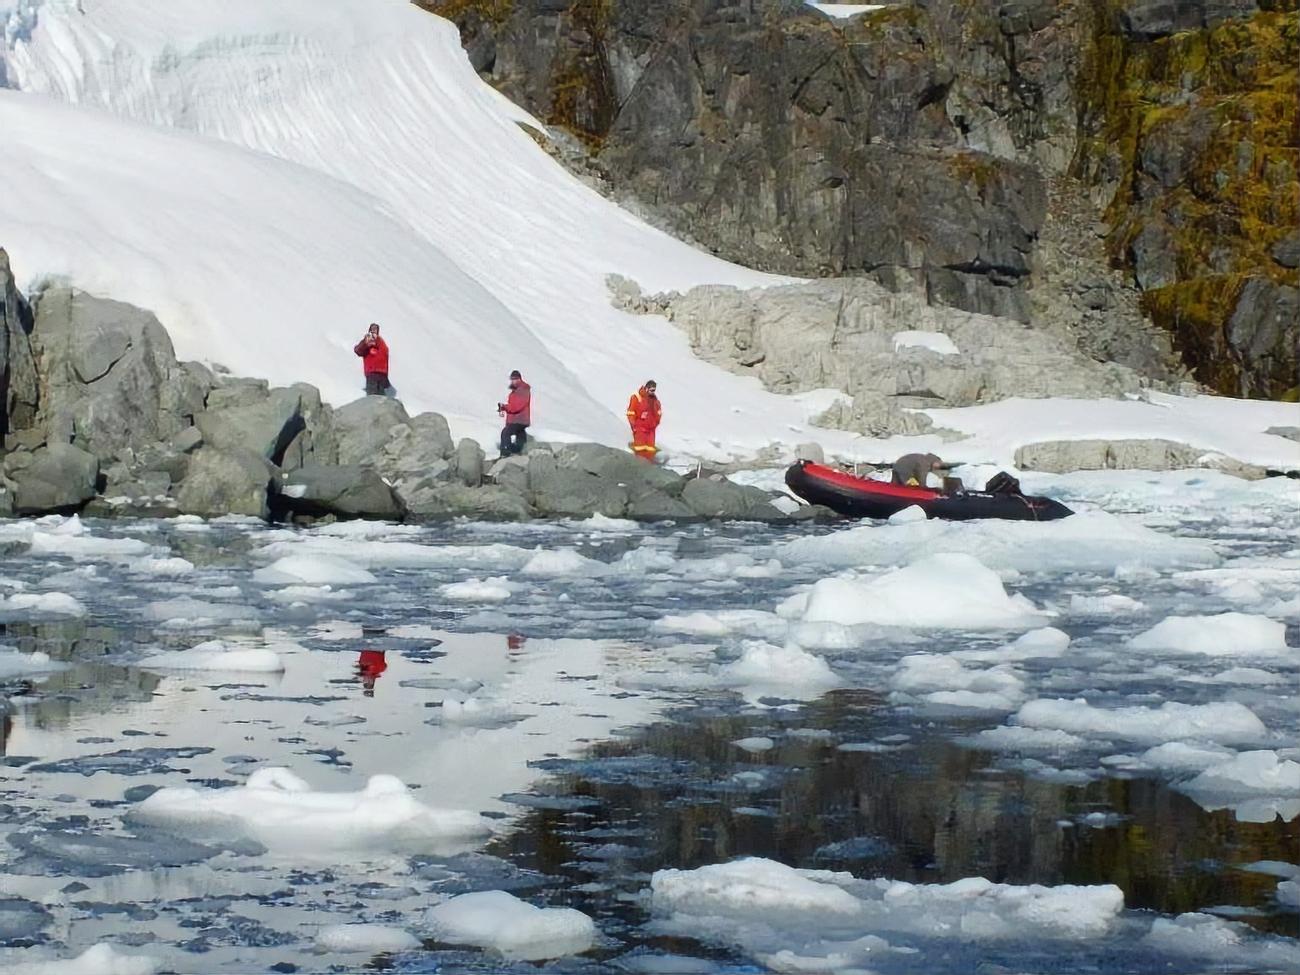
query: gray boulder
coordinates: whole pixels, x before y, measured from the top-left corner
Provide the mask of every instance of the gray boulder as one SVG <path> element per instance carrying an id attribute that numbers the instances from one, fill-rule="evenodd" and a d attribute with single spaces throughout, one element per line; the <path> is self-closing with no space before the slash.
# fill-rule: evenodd
<path id="1" fill-rule="evenodd" d="M 340 465 L 368 464 L 373 465 L 395 433 L 394 427 L 409 428 L 410 418 L 400 401 L 377 396 L 367 396 L 334 410 L 334 426 L 337 439 L 337 460 Z"/>
<path id="2" fill-rule="evenodd" d="M 331 515 L 343 518 L 362 518 L 382 520 L 401 520 L 406 511 L 403 501 L 373 468 L 352 465 L 348 466 L 310 466 L 282 472 L 279 477 L 276 506 L 292 513 L 317 517 Z"/>
<path id="3" fill-rule="evenodd" d="M 1027 445 L 1017 449 L 1014 462 L 1020 469 L 1060 473 L 1081 470 L 1167 470 L 1205 468 L 1220 470 L 1243 478 L 1254 479 L 1264 476 L 1264 469 L 1231 457 L 1186 444 L 1162 439 L 1051 441 Z"/>
<path id="4" fill-rule="evenodd" d="M 99 462 L 95 456 L 71 444 L 56 442 L 29 454 L 25 452 L 9 454 L 4 463 L 5 474 L 14 485 L 13 498 L 13 513 L 19 515 L 36 515 L 54 512 L 66 513 L 79 509 L 96 494 L 99 475 Z"/>
<path id="5" fill-rule="evenodd" d="M 703 477 L 687 479 L 680 499 L 699 517 L 729 520 L 783 520 L 787 517 L 771 505 L 767 494 L 758 488 L 735 484 L 720 478 Z"/>
<path id="6" fill-rule="evenodd" d="M 1232 360 L 1242 363 L 1239 380 L 1241 396 L 1265 398 L 1300 384 L 1300 289 L 1263 278 L 1252 278 L 1244 286 L 1225 330 Z"/>
<path id="7" fill-rule="evenodd" d="M 491 484 L 473 488 L 457 483 L 440 483 L 428 486 L 414 498 L 408 498 L 408 521 L 438 521 L 458 517 L 495 521 L 520 521 L 533 517 L 535 513 L 526 500 L 515 492 Z"/>
<path id="8" fill-rule="evenodd" d="M 41 374 L 45 377 L 44 397 L 32 424 L 42 429 L 50 442 L 71 442 L 105 460 L 121 457 L 135 445 L 168 439 L 192 422 L 192 418 L 203 410 L 207 390 L 203 370 L 187 368 L 177 362 L 168 334 L 152 313 L 127 304 L 99 298 L 65 287 L 45 291 L 37 301 L 32 339 Z"/>
<path id="9" fill-rule="evenodd" d="M 558 446 L 554 451 L 554 463 L 557 468 L 588 473 L 634 490 L 639 486 L 653 488 L 673 496 L 681 495 L 685 480 L 673 471 L 642 460 L 627 451 L 592 443 L 577 443 Z"/>
<path id="10" fill-rule="evenodd" d="M 1275 262 L 1284 267 L 1291 268 L 1300 268 L 1300 230 L 1296 230 L 1284 237 L 1275 244 L 1271 250 L 1271 255 Z"/>
<path id="11" fill-rule="evenodd" d="M 696 511 L 679 498 L 654 490 L 648 490 L 630 499 L 625 512 L 625 517 L 639 521 L 655 522 L 660 521 L 694 521 L 700 518 Z"/>
<path id="12" fill-rule="evenodd" d="M 183 513 L 211 517 L 227 514 L 248 515 L 265 519 L 269 517 L 268 489 L 276 469 L 261 454 L 242 447 L 223 449 L 205 445 L 195 450 L 190 459 L 188 473 L 175 492 L 178 509 Z"/>
<path id="13" fill-rule="evenodd" d="M 469 438 L 463 438 L 456 446 L 453 464 L 456 480 L 462 485 L 472 488 L 480 486 L 483 482 L 485 457 L 484 451 L 477 442 Z"/>
<path id="14" fill-rule="evenodd" d="M 292 387 L 272 389 L 259 401 L 208 409 L 194 417 L 194 424 L 206 445 L 220 449 L 243 448 L 250 449 L 277 465 L 283 462 L 290 446 L 296 444 L 294 467 L 306 459 L 302 435 L 308 431 L 308 418 L 323 414 L 319 392 L 313 387 L 300 383 Z"/>
<path id="15" fill-rule="evenodd" d="M 532 506 L 542 515 L 564 517 L 580 517 L 597 513 L 610 517 L 621 517 L 626 510 L 629 498 L 627 489 L 611 479 L 601 477 L 581 470 L 557 469 L 534 477 L 530 470 L 528 480 Z"/>

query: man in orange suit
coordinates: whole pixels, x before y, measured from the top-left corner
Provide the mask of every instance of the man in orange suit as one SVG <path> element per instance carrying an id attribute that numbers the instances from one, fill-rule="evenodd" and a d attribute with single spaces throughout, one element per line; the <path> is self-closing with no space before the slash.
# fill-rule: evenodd
<path id="1" fill-rule="evenodd" d="M 628 405 L 627 416 L 632 432 L 631 448 L 636 455 L 648 461 L 653 462 L 658 451 L 655 442 L 657 428 L 661 421 L 662 411 L 661 403 L 657 396 L 657 383 L 653 380 L 648 380 L 631 397 Z"/>

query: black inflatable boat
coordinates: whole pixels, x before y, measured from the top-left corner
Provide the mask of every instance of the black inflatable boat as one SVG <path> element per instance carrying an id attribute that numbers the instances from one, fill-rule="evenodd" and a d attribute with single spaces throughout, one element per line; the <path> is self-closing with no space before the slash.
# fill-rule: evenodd
<path id="1" fill-rule="evenodd" d="M 861 476 L 816 463 L 801 461 L 788 468 L 785 477 L 786 483 L 795 494 L 812 504 L 822 505 L 848 517 L 883 519 L 913 505 L 920 507 L 928 517 L 950 520 L 967 520 L 984 518 L 1041 521 L 1060 519 L 1073 514 L 1071 509 L 1052 499 L 1015 493 L 960 490 L 949 492 L 920 487 L 898 485 Z"/>

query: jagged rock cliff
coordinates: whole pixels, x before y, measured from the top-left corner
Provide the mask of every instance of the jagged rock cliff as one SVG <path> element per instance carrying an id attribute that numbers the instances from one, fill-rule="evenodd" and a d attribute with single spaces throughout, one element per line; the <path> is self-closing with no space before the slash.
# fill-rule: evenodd
<path id="1" fill-rule="evenodd" d="M 1149 340 L 1115 336 L 1147 328 L 1133 301 L 1104 280 L 1107 261 L 1127 277 L 1118 287 L 1146 291 L 1145 312 L 1172 333 L 1183 361 L 1203 381 L 1224 392 L 1275 396 L 1294 384 L 1295 352 L 1285 313 L 1295 307 L 1293 244 L 1282 240 L 1296 225 L 1296 0 L 1004 0 L 911 0 L 859 18 L 831 19 L 796 0 L 418 0 L 459 25 L 472 61 L 486 78 L 547 122 L 579 136 L 616 196 L 634 201 L 674 232 L 746 265 L 809 276 L 865 274 L 892 288 L 923 293 L 930 302 L 1024 321 L 1065 314 L 1079 320 L 1082 348 L 1095 355 L 1135 356 L 1124 361 L 1160 374 Z M 1076 246 L 1041 248 L 1053 216 L 1048 199 L 1072 194 L 1083 201 L 1057 213 L 1082 220 Z"/>

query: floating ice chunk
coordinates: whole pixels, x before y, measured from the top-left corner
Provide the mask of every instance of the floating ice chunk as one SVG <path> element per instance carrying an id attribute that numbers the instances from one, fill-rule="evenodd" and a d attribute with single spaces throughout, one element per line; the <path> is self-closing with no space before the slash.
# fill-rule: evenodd
<path id="1" fill-rule="evenodd" d="M 1282 683 L 1287 679 L 1275 673 L 1257 668 L 1247 667 L 1233 667 L 1207 677 L 1195 678 L 1185 678 L 1196 682 L 1264 686 L 1269 686 Z"/>
<path id="2" fill-rule="evenodd" d="M 1123 518 L 1100 511 L 1079 511 L 1072 517 L 1050 522 L 946 522 L 934 519 L 925 522 L 863 526 L 821 536 L 802 538 L 776 547 L 774 554 L 786 564 L 821 565 L 847 568 L 910 563 L 932 552 L 962 552 L 976 557 L 993 570 L 1015 569 L 1024 572 L 1090 571 L 1110 573 L 1122 565 L 1146 570 L 1176 567 L 1216 566 L 1222 559 L 1209 541 L 1165 534 L 1146 527 L 1133 518 Z"/>
<path id="3" fill-rule="evenodd" d="M 0 678 L 55 671 L 65 669 L 68 665 L 64 663 L 52 661 L 48 654 L 43 652 L 23 653 L 11 648 L 0 647 Z"/>
<path id="4" fill-rule="evenodd" d="M 284 670 L 283 659 L 273 650 L 266 647 L 248 647 L 212 639 L 183 650 L 165 652 L 148 656 L 139 661 L 138 666 L 144 668 L 211 671 L 280 672 Z"/>
<path id="5" fill-rule="evenodd" d="M 1001 726 L 984 730 L 962 742 L 970 747 L 993 751 L 1030 752 L 1056 752 L 1083 748 L 1089 744 L 1087 739 L 1056 729 L 1044 729 L 1013 726 Z"/>
<path id="6" fill-rule="evenodd" d="M 81 602 L 71 595 L 60 592 L 36 593 L 19 592 L 11 596 L 0 598 L 0 613 L 11 615 L 16 613 L 42 615 L 80 617 L 87 615 L 87 609 Z"/>
<path id="7" fill-rule="evenodd" d="M 510 959 L 539 960 L 581 953 L 592 947 L 598 934 L 595 924 L 586 914 L 570 908 L 538 908 L 504 891 L 494 890 L 466 894 L 452 898 L 429 909 L 426 915 L 426 923 L 433 936 L 444 942 L 493 950 Z"/>
<path id="8" fill-rule="evenodd" d="M 310 554 L 284 556 L 269 565 L 252 572 L 253 581 L 265 584 L 358 584 L 376 582 L 375 576 L 367 570 L 345 559 L 323 554 L 314 553 Z"/>
<path id="9" fill-rule="evenodd" d="M 736 633 L 771 638 L 783 637 L 789 625 L 773 613 L 756 610 L 720 610 L 710 612 L 698 611 L 680 615 L 672 614 L 663 617 L 655 622 L 654 628 L 661 631 L 711 637 L 725 636 Z"/>
<path id="10" fill-rule="evenodd" d="M 1264 617 L 1233 612 L 1210 616 L 1172 616 L 1132 638 L 1129 645 L 1135 649 L 1216 656 L 1294 656 L 1300 659 L 1300 654 L 1285 643 L 1285 624 Z"/>
<path id="11" fill-rule="evenodd" d="M 637 522 L 627 519 L 612 518 L 596 512 L 589 517 L 578 522 L 579 526 L 589 530 L 611 532 L 631 532 L 640 530 L 640 526 Z"/>
<path id="12" fill-rule="evenodd" d="M 1140 757 L 1141 762 L 1150 767 L 1166 771 L 1185 772 L 1197 772 L 1221 764 L 1234 757 L 1236 753 L 1228 749 L 1192 745 L 1185 742 L 1173 741 L 1146 750 Z"/>
<path id="13" fill-rule="evenodd" d="M 1300 796 L 1300 763 L 1289 760 L 1280 760 L 1276 751 L 1266 749 L 1243 752 L 1221 763 L 1208 767 L 1193 779 L 1179 787 L 1184 791 L 1197 796 L 1238 796 L 1256 794 L 1272 796 Z"/>
<path id="14" fill-rule="evenodd" d="M 1278 903 L 1293 910 L 1300 911 L 1300 881 L 1291 880 L 1279 882 L 1276 891 Z"/>
<path id="15" fill-rule="evenodd" d="M 894 352 L 910 348 L 920 348 L 941 355 L 960 355 L 958 348 L 949 336 L 940 332 L 909 330 L 895 333 L 892 340 Z M 858 8 L 862 10 L 879 9 L 879 5 L 869 5 Z"/>
<path id="16" fill-rule="evenodd" d="M 766 921 L 792 924 L 804 919 L 810 922 L 821 921 L 826 915 L 853 917 L 862 914 L 863 903 L 840 885 L 853 880 L 852 875 L 825 871 L 799 870 L 768 859 L 752 857 L 690 870 L 666 869 L 655 871 L 651 883 L 652 909 L 659 913 L 705 916 L 745 916 L 756 922 Z"/>
<path id="17" fill-rule="evenodd" d="M 593 576 L 600 575 L 607 571 L 607 566 L 603 563 L 585 557 L 573 549 L 560 549 L 556 550 L 538 549 L 521 569 L 525 575 L 546 576 Z"/>
<path id="18" fill-rule="evenodd" d="M 527 562 L 531 554 L 528 550 L 515 546 L 497 543 L 485 545 L 430 545 L 412 541 L 373 540 L 349 533 L 339 537 L 329 537 L 320 529 L 306 539 L 296 535 L 289 539 L 273 542 L 259 549 L 256 554 L 261 558 L 275 560 L 283 557 L 304 555 L 332 557 L 354 565 L 370 568 L 382 567 L 397 568 L 442 567 L 462 568 L 487 566 L 502 569 L 517 569 Z M 385 527 L 385 535 L 410 534 L 413 529 L 401 533 L 402 525 Z M 340 524 L 365 526 L 361 521 Z"/>
<path id="19" fill-rule="evenodd" d="M 315 939 L 317 946 L 328 951 L 340 953 L 360 952 L 369 953 L 406 951 L 420 947 L 420 941 L 406 930 L 392 926 L 363 923 L 327 925 L 318 931 Z"/>
<path id="20" fill-rule="evenodd" d="M 732 744 L 744 751 L 752 753 L 758 753 L 768 751 L 775 747 L 775 742 L 769 737 L 759 736 L 757 737 L 750 737 L 733 741 Z"/>
<path id="21" fill-rule="evenodd" d="M 26 961 L 9 964 L 5 958 L 4 971 L 9 975 L 154 975 L 160 963 L 151 957 L 120 953 L 109 943 L 98 943 L 74 958 L 64 960 Z"/>
<path id="22" fill-rule="evenodd" d="M 906 942 L 1010 940 L 1024 938 L 1085 941 L 1108 933 L 1123 907 L 1123 894 L 1116 886 L 1078 887 L 1011 886 L 972 877 L 949 885 L 920 885 L 884 880 L 858 880 L 849 873 L 796 869 L 770 860 L 751 858 L 689 870 L 657 870 L 651 879 L 651 909 L 658 918 L 651 930 L 735 946 L 771 969 L 824 971 L 858 967 L 876 969 L 882 952 Z M 801 959 L 798 970 L 777 967 L 776 958 Z"/>
<path id="23" fill-rule="evenodd" d="M 167 557 L 163 558 L 149 558 L 137 561 L 128 566 L 130 571 L 163 578 L 175 578 L 190 574 L 194 571 L 194 565 L 186 559 L 178 557 Z"/>
<path id="24" fill-rule="evenodd" d="M 874 624 L 912 627 L 978 629 L 1025 629 L 1042 624 L 1045 616 L 1021 595 L 1008 595 L 999 577 L 970 554 L 944 553 L 931 556 L 903 568 L 869 579 L 836 577 L 818 581 L 808 593 L 802 617 L 805 622 L 827 622 L 845 625 Z"/>
<path id="25" fill-rule="evenodd" d="M 804 700 L 813 699 L 844 682 L 834 673 L 824 659 L 793 646 L 782 647 L 757 641 L 745 642 L 741 658 L 717 668 L 715 675 L 722 685 L 741 689 L 747 698 L 775 697 Z"/>
<path id="26" fill-rule="evenodd" d="M 314 586 L 306 585 L 290 585 L 267 593 L 268 598 L 276 602 L 289 604 L 298 603 L 324 603 L 354 599 L 353 590 L 335 589 L 329 585 Z"/>
<path id="27" fill-rule="evenodd" d="M 1138 612 L 1145 608 L 1141 602 L 1131 597 L 1120 594 L 1109 594 L 1090 596 L 1076 594 L 1071 596 L 1068 610 L 1071 615 L 1080 616 L 1107 616 L 1128 614 Z"/>
<path id="28" fill-rule="evenodd" d="M 144 555 L 150 553 L 152 547 L 142 540 L 130 538 L 97 537 L 85 532 L 70 533 L 58 530 L 36 530 L 31 534 L 30 553 L 34 555 L 55 555 L 78 559 L 104 559 L 126 556 Z"/>
<path id="29" fill-rule="evenodd" d="M 1006 667 L 996 667 L 986 670 L 968 669 L 950 655 L 915 654 L 903 658 L 890 680 L 890 686 L 895 694 L 940 705 L 1009 711 L 1014 710 L 1023 697 L 1023 679 Z"/>
<path id="30" fill-rule="evenodd" d="M 1157 708 L 1130 707 L 1116 708 L 1093 707 L 1084 699 L 1039 699 L 1024 704 L 1016 714 L 1016 721 L 1023 727 L 1052 728 L 1083 736 L 1151 742 L 1162 742 L 1190 739 L 1228 744 L 1257 742 L 1267 736 L 1267 729 L 1251 709 L 1235 701 L 1197 705 L 1168 702 Z"/>
<path id="31" fill-rule="evenodd" d="M 439 587 L 439 593 L 445 598 L 458 601 L 479 602 L 501 602 L 509 599 L 513 593 L 515 588 L 504 575 L 482 579 L 472 578 L 454 583 L 444 584 Z"/>
<path id="32" fill-rule="evenodd" d="M 275 852 L 317 857 L 342 852 L 388 851 L 416 846 L 425 851 L 431 843 L 445 843 L 455 850 L 457 841 L 489 834 L 489 828 L 476 812 L 434 809 L 420 802 L 398 778 L 386 775 L 372 776 L 360 792 L 314 792 L 306 782 L 285 769 L 275 767 L 255 770 L 245 786 L 218 789 L 164 788 L 146 798 L 131 815 L 142 822 L 180 833 L 204 836 L 248 836 Z"/>
<path id="33" fill-rule="evenodd" d="M 143 616 L 173 628 L 188 628 L 207 625 L 215 621 L 255 621 L 259 615 L 256 609 L 246 606 L 200 600 L 188 596 L 152 602 L 143 607 Z"/>
<path id="34" fill-rule="evenodd" d="M 427 723 L 434 723 L 488 728 L 505 726 L 523 720 L 524 716 L 513 712 L 504 704 L 473 697 L 461 701 L 451 698 L 445 699 L 435 714 Z"/>
<path id="35" fill-rule="evenodd" d="M 1010 662 L 1033 659 L 1058 658 L 1062 656 L 1070 644 L 1070 636 L 1056 627 L 1042 627 L 1023 634 L 1012 642 L 992 650 L 965 650 L 953 652 L 950 656 L 962 661 Z"/>
<path id="36" fill-rule="evenodd" d="M 1246 970 L 1290 971 L 1300 968 L 1300 944 L 1293 939 L 1258 935 L 1245 924 L 1228 921 L 1206 914 L 1190 913 L 1171 918 L 1158 918 L 1154 920 L 1150 931 L 1141 942 L 1144 947 L 1175 956 L 1193 959 L 1196 970 L 1204 970 L 1207 963 L 1230 965 L 1233 969 Z"/>
<path id="37" fill-rule="evenodd" d="M 904 524 L 924 521 L 928 519 L 924 509 L 917 505 L 911 505 L 893 514 L 887 519 L 890 524 Z"/>

